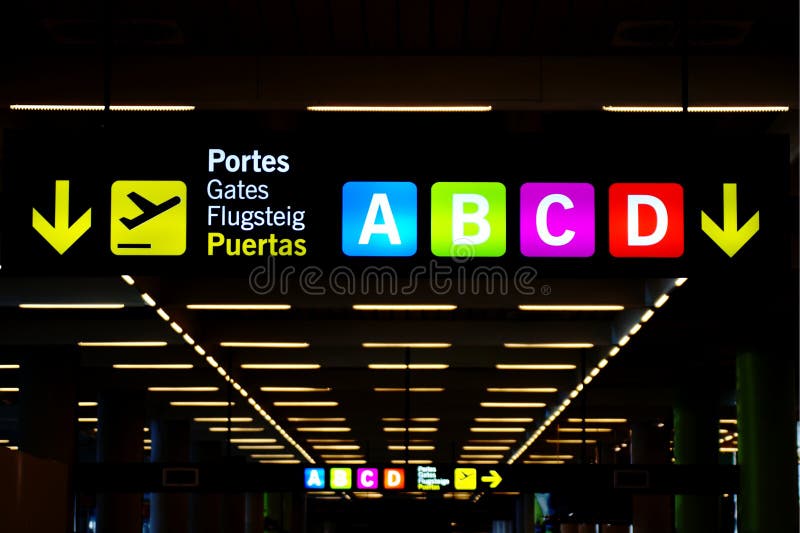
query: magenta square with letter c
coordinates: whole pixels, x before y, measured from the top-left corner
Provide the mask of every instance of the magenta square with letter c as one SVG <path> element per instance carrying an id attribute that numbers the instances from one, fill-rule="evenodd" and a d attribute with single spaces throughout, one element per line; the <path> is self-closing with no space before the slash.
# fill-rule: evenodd
<path id="1" fill-rule="evenodd" d="M 595 221 L 594 188 L 590 183 L 571 183 L 526 183 L 522 185 L 520 193 L 520 239 L 521 253 L 528 257 L 591 257 L 595 252 Z"/>
<path id="2" fill-rule="evenodd" d="M 378 468 L 357 468 L 356 485 L 358 489 L 377 489 L 379 483 Z"/>

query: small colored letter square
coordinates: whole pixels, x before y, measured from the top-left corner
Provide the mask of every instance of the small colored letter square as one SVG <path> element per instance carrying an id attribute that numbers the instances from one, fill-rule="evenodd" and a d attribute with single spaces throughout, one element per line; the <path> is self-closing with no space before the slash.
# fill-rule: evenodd
<path id="1" fill-rule="evenodd" d="M 410 182 L 349 182 L 344 185 L 342 192 L 342 251 L 349 256 L 412 256 L 417 252 L 417 186 Z"/>
<path id="2" fill-rule="evenodd" d="M 359 468 L 357 471 L 356 485 L 358 489 L 378 489 L 379 481 L 378 469 L 374 468 Z"/>
<path id="3" fill-rule="evenodd" d="M 350 489 L 352 485 L 352 468 L 330 468 L 330 489 Z"/>
<path id="4" fill-rule="evenodd" d="M 504 255 L 506 250 L 506 189 L 502 183 L 490 182 L 438 182 L 433 185 L 431 191 L 431 248 L 433 255 L 441 257 L 498 257 Z"/>
<path id="5" fill-rule="evenodd" d="M 594 187 L 588 183 L 525 183 L 520 190 L 520 242 L 522 255 L 529 257 L 591 257 L 595 252 L 595 226 Z"/>
<path id="6" fill-rule="evenodd" d="M 405 470 L 400 468 L 386 468 L 384 471 L 384 489 L 393 489 L 397 490 L 404 489 L 405 485 Z"/>
<path id="7" fill-rule="evenodd" d="M 658 257 L 675 258 L 683 255 L 684 239 L 683 187 L 676 183 L 614 183 L 609 189 L 609 245 L 611 255 L 615 257 Z"/>
<path id="8" fill-rule="evenodd" d="M 304 484 L 306 489 L 325 489 L 325 468 L 305 468 L 304 473 Z"/>

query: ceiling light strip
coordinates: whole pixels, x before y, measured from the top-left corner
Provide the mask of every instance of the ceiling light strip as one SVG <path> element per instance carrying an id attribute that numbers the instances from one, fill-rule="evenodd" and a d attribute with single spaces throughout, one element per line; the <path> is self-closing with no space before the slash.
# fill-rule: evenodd
<path id="1" fill-rule="evenodd" d="M 86 347 L 162 347 L 167 346 L 167 341 L 79 341 L 77 346 Z"/>
<path id="2" fill-rule="evenodd" d="M 307 348 L 311 345 L 307 342 L 287 342 L 283 341 L 275 342 L 270 341 L 258 342 L 223 341 L 219 343 L 221 347 L 234 348 L 283 348 L 292 349 Z"/>
<path id="3" fill-rule="evenodd" d="M 504 343 L 504 348 L 515 349 L 589 349 L 594 347 L 594 344 L 590 343 L 576 342 L 564 342 L 562 343 Z"/>
<path id="4" fill-rule="evenodd" d="M 612 311 L 619 311 L 624 310 L 624 305 L 599 304 L 553 305 L 536 305 L 520 304 L 517 309 L 524 311 L 589 311 L 593 312 Z"/>
<path id="5" fill-rule="evenodd" d="M 179 337 L 212 367 L 216 369 L 217 373 L 238 392 L 242 397 L 247 399 L 247 403 L 311 464 L 317 463 L 312 456 L 282 427 L 278 423 L 248 392 L 245 388 L 229 375 L 228 371 L 211 356 L 207 356 L 204 348 L 198 344 L 187 334 L 181 335 L 183 328 L 174 321 L 173 329 Z M 147 305 L 154 308 L 158 307 L 154 298 L 145 292 L 141 292 L 141 297 Z M 135 287 L 136 283 L 133 277 L 126 275 L 121 275 L 122 280 L 127 284 Z M 176 405 L 181 402 L 171 402 L 171 405 Z M 227 406 L 229 402 L 222 402 Z M 182 402 L 183 405 L 191 402 Z"/>
<path id="6" fill-rule="evenodd" d="M 305 110 L 315 112 L 488 112 L 492 111 L 492 105 L 454 105 L 450 106 L 440 105 L 418 106 L 375 106 L 353 105 L 308 105 Z"/>
<path id="7" fill-rule="evenodd" d="M 76 310 L 93 309 L 101 310 L 120 309 L 124 308 L 126 304 L 120 303 L 19 303 L 19 309 L 54 309 L 72 309 Z"/>
<path id="8" fill-rule="evenodd" d="M 654 315 L 656 310 L 660 309 L 668 300 L 673 289 L 684 285 L 688 278 L 676 278 L 671 288 L 665 290 L 655 301 L 652 308 L 648 309 L 641 317 L 638 323 L 612 347 L 605 358 L 601 359 L 598 363 L 567 396 L 549 415 L 529 437 L 526 441 L 519 446 L 507 460 L 506 464 L 514 464 L 525 452 L 555 421 L 592 380 L 607 366 L 611 358 L 615 357 L 630 340 L 632 336 L 638 333 L 642 328 L 644 323 L 648 322 Z M 511 369 L 507 367 L 521 367 L 526 365 L 501 365 L 507 368 L 504 368 L 498 363 L 497 369 Z"/>
<path id="9" fill-rule="evenodd" d="M 352 306 L 353 310 L 368 311 L 450 311 L 458 309 L 456 305 L 444 304 L 355 304 Z"/>
<path id="10" fill-rule="evenodd" d="M 691 113 L 753 113 L 776 112 L 789 112 L 789 106 L 771 105 L 757 105 L 755 106 L 688 106 L 687 111 Z M 643 113 L 678 113 L 683 112 L 683 107 L 679 106 L 622 106 L 604 105 L 602 107 L 603 111 L 612 112 Z"/>
<path id="11" fill-rule="evenodd" d="M 291 305 L 287 304 L 189 304 L 185 307 L 190 310 L 291 310 Z"/>
<path id="12" fill-rule="evenodd" d="M 194 368 L 193 364 L 174 363 L 152 364 L 138 364 L 118 363 L 111 366 L 115 369 L 132 370 L 185 370 Z"/>
<path id="13" fill-rule="evenodd" d="M 451 348 L 452 344 L 451 343 L 437 342 L 362 342 L 362 348 L 404 348 L 437 349 Z"/>
<path id="14" fill-rule="evenodd" d="M 82 104 L 10 104 L 9 109 L 15 111 L 76 111 L 80 112 L 84 111 L 97 112 L 106 110 L 105 105 Z M 111 105 L 108 110 L 113 111 L 152 111 L 169 112 L 192 111 L 197 108 L 192 105 Z"/>

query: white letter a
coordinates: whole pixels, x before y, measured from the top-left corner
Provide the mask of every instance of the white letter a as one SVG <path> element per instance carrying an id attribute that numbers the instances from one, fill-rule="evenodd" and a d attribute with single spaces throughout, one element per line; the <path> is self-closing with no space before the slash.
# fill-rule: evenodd
<path id="1" fill-rule="evenodd" d="M 369 244 L 371 236 L 375 234 L 382 234 L 387 235 L 391 245 L 398 245 L 402 244 L 400 238 L 398 229 L 396 225 L 388 198 L 387 193 L 375 193 L 372 197 L 358 243 L 360 245 L 365 245 Z M 379 209 L 383 218 L 383 223 L 379 224 L 376 221 Z"/>

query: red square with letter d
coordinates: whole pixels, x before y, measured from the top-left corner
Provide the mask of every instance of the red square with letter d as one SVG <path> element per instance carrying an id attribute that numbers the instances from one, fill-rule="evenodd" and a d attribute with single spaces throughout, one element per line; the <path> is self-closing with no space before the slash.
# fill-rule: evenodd
<path id="1" fill-rule="evenodd" d="M 673 258 L 682 256 L 684 249 L 683 187 L 675 183 L 614 183 L 609 190 L 609 246 L 611 255 L 615 257 L 658 257 Z"/>

